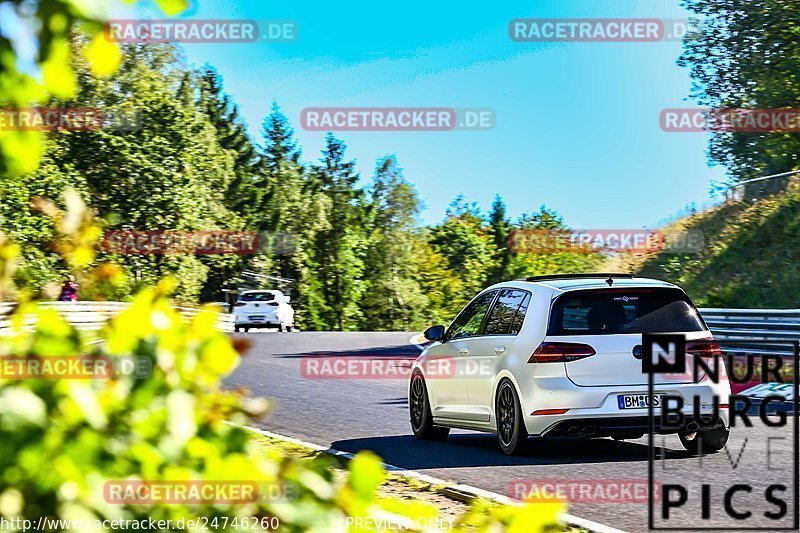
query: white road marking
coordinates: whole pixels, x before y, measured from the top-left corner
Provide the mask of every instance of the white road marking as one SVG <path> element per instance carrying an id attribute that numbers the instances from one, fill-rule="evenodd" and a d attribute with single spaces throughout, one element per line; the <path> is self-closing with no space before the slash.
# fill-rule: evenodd
<path id="1" fill-rule="evenodd" d="M 418 333 L 411 337 L 408 342 L 413 345 L 417 347 L 420 351 L 424 351 L 425 347 L 424 344 L 428 342 L 422 333 Z"/>

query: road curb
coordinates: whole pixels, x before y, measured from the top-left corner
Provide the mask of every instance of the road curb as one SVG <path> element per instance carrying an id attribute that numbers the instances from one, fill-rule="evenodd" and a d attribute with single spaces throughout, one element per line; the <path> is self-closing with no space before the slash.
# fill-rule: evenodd
<path id="1" fill-rule="evenodd" d="M 521 505 L 521 502 L 503 495 L 468 485 L 455 483 L 412 470 L 385 463 L 381 463 L 386 470 L 398 475 L 427 483 L 436 489 L 438 493 L 449 498 L 468 503 L 472 500 L 479 497 L 505 505 Z M 259 434 L 288 442 L 345 459 L 352 459 L 355 454 L 308 442 L 288 436 L 251 426 L 243 426 L 247 429 Z M 595 533 L 626 533 L 625 531 L 567 513 L 562 513 L 559 518 L 568 526 L 582 528 Z"/>

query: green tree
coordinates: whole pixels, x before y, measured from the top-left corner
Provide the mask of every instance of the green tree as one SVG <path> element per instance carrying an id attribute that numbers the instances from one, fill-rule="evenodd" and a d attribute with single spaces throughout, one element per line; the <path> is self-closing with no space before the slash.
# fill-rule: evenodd
<path id="1" fill-rule="evenodd" d="M 198 104 L 205 113 L 216 130 L 217 143 L 223 148 L 232 152 L 234 159 L 234 177 L 229 184 L 225 197 L 228 207 L 243 217 L 249 228 L 258 228 L 263 217 L 260 208 L 263 203 L 262 199 L 269 191 L 269 183 L 263 171 L 262 159 L 257 152 L 256 146 L 247 134 L 246 125 L 240 115 L 238 107 L 224 91 L 221 77 L 213 68 L 206 66 L 202 72 L 201 90 Z"/>
<path id="2" fill-rule="evenodd" d="M 418 274 L 417 279 L 428 304 L 422 312 L 427 325 L 442 324 L 448 324 L 471 296 L 464 289 L 464 285 L 459 273 L 451 269 L 447 258 L 426 240 L 421 240 L 418 247 Z"/>
<path id="3" fill-rule="evenodd" d="M 485 220 L 476 203 L 468 204 L 463 196 L 459 196 L 451 203 L 443 222 L 431 228 L 429 241 L 434 250 L 446 258 L 449 269 L 459 273 L 463 286 L 464 293 L 460 299 L 460 303 L 465 302 L 486 285 L 492 272 L 497 268 L 498 249 L 495 243 L 493 234 L 485 225 Z"/>
<path id="4" fill-rule="evenodd" d="M 394 156 L 387 156 L 378 161 L 370 192 L 369 209 L 370 216 L 369 225 L 370 229 L 369 246 L 366 256 L 364 278 L 368 284 L 361 306 L 364 317 L 363 325 L 366 330 L 409 330 L 412 326 L 422 327 L 422 311 L 428 307 L 428 302 L 419 285 L 419 250 L 421 239 L 418 216 L 421 210 L 421 204 L 415 189 L 405 180 Z"/>
<path id="5" fill-rule="evenodd" d="M 263 123 L 261 132 L 264 139 L 262 158 L 265 172 L 269 175 L 273 190 L 262 210 L 268 227 L 273 228 L 281 243 L 272 249 L 276 274 L 282 278 L 294 280 L 293 285 L 281 287 L 291 292 L 296 313 L 295 318 L 298 325 L 305 329 L 325 329 L 328 324 L 325 318 L 329 312 L 322 288 L 323 283 L 319 276 L 319 258 L 315 251 L 317 232 L 330 227 L 327 217 L 327 202 L 316 180 L 300 160 L 300 150 L 294 136 L 294 131 L 288 119 L 274 102 L 270 113 Z"/>
<path id="6" fill-rule="evenodd" d="M 508 271 L 511 258 L 511 251 L 509 248 L 509 239 L 511 232 L 511 225 L 506 215 L 506 207 L 501 197 L 496 195 L 489 217 L 489 225 L 494 244 L 498 251 L 498 258 L 497 263 L 491 272 L 489 282 L 496 283 L 508 279 Z"/>
<path id="7" fill-rule="evenodd" d="M 301 152 L 294 138 L 294 131 L 286 116 L 282 112 L 277 103 L 273 101 L 271 111 L 262 126 L 262 132 L 266 142 L 264 152 L 264 157 L 268 170 L 273 173 L 278 172 L 281 164 L 288 162 L 299 164 Z"/>
<path id="8" fill-rule="evenodd" d="M 558 213 L 542 205 L 539 211 L 534 213 L 526 213 L 520 216 L 515 229 L 523 233 L 527 232 L 539 236 L 539 242 L 544 242 L 545 246 L 541 249 L 534 248 L 530 250 L 526 249 L 518 250 L 512 255 L 509 266 L 510 276 L 515 278 L 528 276 L 561 273 L 584 273 L 596 271 L 605 263 L 606 257 L 598 251 L 590 248 L 568 246 L 570 242 L 569 238 L 570 230 Z M 553 249 L 548 249 L 548 244 L 554 245 Z"/>
<path id="9" fill-rule="evenodd" d="M 77 172 L 68 164 L 64 164 L 64 148 L 49 136 L 44 141 L 45 154 L 38 169 L 29 175 L 7 176 L 0 190 L 0 231 L 12 238 L 21 246 L 18 269 L 15 274 L 17 284 L 30 290 L 37 296 L 54 296 L 54 284 L 58 284 L 67 272 L 67 266 L 58 255 L 53 253 L 51 243 L 54 227 L 52 220 L 36 208 L 34 200 L 38 198 L 46 198 L 61 199 L 65 191 L 70 188 L 86 194 L 86 184 L 81 174 Z M 59 201 L 59 205 L 63 208 L 63 203 Z"/>
<path id="10" fill-rule="evenodd" d="M 325 307 L 329 312 L 324 320 L 330 328 L 342 330 L 355 328 L 361 317 L 361 311 L 358 305 L 365 287 L 363 279 L 364 261 L 367 246 L 363 228 L 364 216 L 364 193 L 357 185 L 359 177 L 355 170 L 355 162 L 345 160 L 346 144 L 330 133 L 326 137 L 326 144 L 320 164 L 314 166 L 312 170 L 314 178 L 326 200 L 324 217 L 328 222 L 327 227 L 317 233 L 315 241 L 315 263 L 319 265 L 318 274 L 320 278 Z"/>
<path id="11" fill-rule="evenodd" d="M 72 169 L 86 181 L 86 202 L 109 222 L 108 230 L 240 230 L 244 228 L 244 219 L 226 207 L 226 192 L 235 178 L 235 153 L 220 146 L 217 137 L 217 130 L 197 103 L 195 95 L 200 92 L 201 81 L 181 66 L 176 50 L 170 45 L 126 45 L 124 57 L 116 76 L 109 79 L 98 79 L 90 75 L 78 60 L 75 67 L 80 73 L 76 104 L 88 107 L 99 107 L 138 117 L 138 125 L 130 130 L 102 129 L 87 131 L 59 131 L 52 134 L 59 148 L 55 153 L 61 166 Z M 210 269 L 234 268 L 240 258 L 229 256 L 208 260 L 211 267 L 193 255 L 122 255 L 114 258 L 144 284 L 151 284 L 167 273 L 180 273 L 176 297 L 187 300 L 197 300 Z"/>
<path id="12" fill-rule="evenodd" d="M 800 81 L 796 74 L 800 68 L 800 41 L 796 38 L 799 28 L 800 4 L 790 1 L 768 0 L 684 0 L 684 6 L 700 17 L 701 25 L 684 39 L 684 50 L 678 65 L 690 67 L 693 80 L 692 96 L 702 105 L 713 109 L 730 108 L 800 108 Z M 711 161 L 724 165 L 734 179 L 746 179 L 796 169 L 800 163 L 800 140 L 795 133 L 757 132 L 729 132 L 717 131 L 710 134 L 709 157 Z"/>
<path id="13" fill-rule="evenodd" d="M 266 171 L 263 158 L 258 152 L 255 144 L 248 135 L 244 121 L 240 116 L 238 107 L 224 91 L 221 76 L 212 68 L 207 66 L 202 70 L 200 84 L 200 95 L 197 102 L 215 129 L 217 144 L 233 156 L 233 177 L 224 196 L 226 207 L 241 216 L 245 230 L 264 232 L 272 227 L 270 218 L 264 208 L 273 193 L 272 178 Z M 264 248 L 262 253 L 244 256 L 230 256 L 208 255 L 198 258 L 209 270 L 200 298 L 205 301 L 219 300 L 226 285 L 235 288 L 235 283 L 243 270 L 269 270 L 272 265 L 272 258 Z M 263 247 L 263 238 L 259 241 Z"/>

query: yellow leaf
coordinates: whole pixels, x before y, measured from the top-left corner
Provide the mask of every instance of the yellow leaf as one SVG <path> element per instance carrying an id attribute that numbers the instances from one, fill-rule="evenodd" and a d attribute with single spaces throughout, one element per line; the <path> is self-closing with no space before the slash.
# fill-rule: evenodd
<path id="1" fill-rule="evenodd" d="M 234 350 L 229 340 L 225 337 L 220 335 L 204 345 L 201 349 L 200 357 L 206 366 L 218 375 L 226 375 L 236 367 L 239 361 L 238 353 Z"/>
<path id="2" fill-rule="evenodd" d="M 195 314 L 192 320 L 192 330 L 199 338 L 204 339 L 216 332 L 216 326 L 218 314 L 213 307 L 204 307 Z"/>
<path id="3" fill-rule="evenodd" d="M 18 175 L 30 173 L 37 168 L 43 153 L 43 132 L 39 131 L 26 131 L 0 130 L 0 156 L 4 157 L 10 175 Z"/>
<path id="4" fill-rule="evenodd" d="M 45 85 L 48 91 L 57 97 L 64 99 L 70 99 L 75 95 L 77 88 L 77 83 L 75 74 L 70 65 L 70 55 L 68 43 L 66 39 L 59 39 L 54 41 L 48 57 L 42 64 L 42 72 Z"/>
<path id="5" fill-rule="evenodd" d="M 368 499 L 372 498 L 380 485 L 385 480 L 385 473 L 381 464 L 377 456 L 369 452 L 361 451 L 351 460 L 350 467 L 350 476 L 348 480 L 349 485 L 355 490 L 357 494 L 363 498 Z"/>
<path id="6" fill-rule="evenodd" d="M 173 16 L 185 10 L 188 6 L 188 0 L 156 0 L 164 12 L 169 16 Z"/>
<path id="7" fill-rule="evenodd" d="M 102 32 L 96 35 L 85 49 L 84 54 L 90 65 L 93 74 L 100 77 L 107 77 L 112 75 L 118 70 L 122 57 L 120 50 L 117 44 L 106 39 Z"/>

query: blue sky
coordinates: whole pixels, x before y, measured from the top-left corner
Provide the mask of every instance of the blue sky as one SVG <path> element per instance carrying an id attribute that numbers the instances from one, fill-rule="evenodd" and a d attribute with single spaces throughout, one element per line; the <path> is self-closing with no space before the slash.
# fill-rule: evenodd
<path id="1" fill-rule="evenodd" d="M 592 17 L 685 18 L 688 14 L 676 0 L 548 0 L 474 4 L 412 0 L 397 4 L 302 1 L 276 4 L 255 0 L 199 1 L 182 16 L 193 18 L 293 19 L 299 26 L 299 39 L 290 43 L 184 44 L 188 60 L 197 65 L 210 64 L 223 75 L 226 90 L 238 103 L 251 131 L 260 139 L 259 128 L 274 99 L 292 122 L 306 161 L 319 159 L 325 134 L 300 129 L 300 111 L 307 107 L 490 107 L 496 112 L 496 127 L 490 131 L 405 132 L 340 132 L 365 181 L 372 175 L 377 158 L 393 153 L 425 203 L 424 221 L 431 224 L 443 218 L 446 207 L 460 193 L 488 210 L 496 193 L 502 195 L 513 218 L 544 205 L 559 212 L 570 226 L 586 228 L 628 228 L 653 227 L 691 202 L 707 203 L 710 181 L 724 179 L 724 169 L 706 166 L 707 134 L 661 132 L 658 113 L 664 108 L 694 106 L 687 98 L 690 86 L 689 70 L 675 66 L 681 43 L 519 43 L 508 39 L 508 21 L 515 18 Z M 156 9 L 145 2 L 136 15 L 158 17 Z"/>

